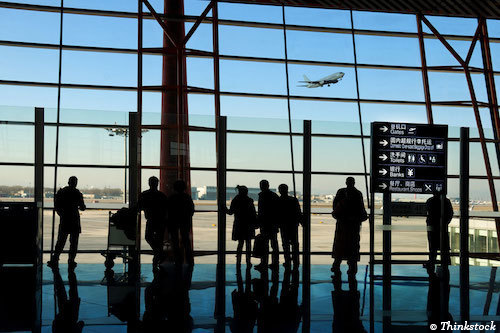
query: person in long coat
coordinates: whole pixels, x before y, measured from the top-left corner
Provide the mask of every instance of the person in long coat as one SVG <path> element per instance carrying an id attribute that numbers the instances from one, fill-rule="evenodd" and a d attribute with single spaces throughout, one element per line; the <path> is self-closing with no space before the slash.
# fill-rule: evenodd
<path id="1" fill-rule="evenodd" d="M 292 261 L 294 269 L 299 267 L 299 260 L 298 226 L 302 223 L 302 215 L 300 205 L 297 198 L 288 194 L 288 186 L 285 184 L 281 184 L 278 189 L 279 189 L 280 196 L 278 200 L 279 213 L 278 214 L 279 223 L 285 260 L 284 265 L 287 268 L 291 268 Z"/>
<path id="2" fill-rule="evenodd" d="M 347 177 L 346 182 L 347 187 L 339 189 L 334 199 L 332 216 L 337 220 L 332 255 L 334 261 L 331 270 L 334 274 L 334 278 L 340 279 L 340 265 L 343 259 L 347 261 L 349 267 L 348 272 L 349 279 L 355 279 L 357 271 L 357 262 L 359 261 L 360 237 L 360 231 L 361 223 L 368 218 L 363 201 L 362 193 L 355 188 L 355 179 L 352 177 Z"/>
<path id="3" fill-rule="evenodd" d="M 226 211 L 230 215 L 234 215 L 234 219 L 232 233 L 232 240 L 238 242 L 236 259 L 237 257 L 237 265 L 240 266 L 242 256 L 243 246 L 246 245 L 246 261 L 247 267 L 251 267 L 251 241 L 255 236 L 256 212 L 253 199 L 248 196 L 248 188 L 245 186 L 241 186 L 237 186 L 238 193 L 231 202 L 230 208 Z"/>

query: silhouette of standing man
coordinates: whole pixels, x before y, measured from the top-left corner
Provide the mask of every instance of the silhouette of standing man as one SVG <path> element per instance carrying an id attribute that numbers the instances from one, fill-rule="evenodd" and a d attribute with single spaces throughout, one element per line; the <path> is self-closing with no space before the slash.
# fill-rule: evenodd
<path id="1" fill-rule="evenodd" d="M 278 188 L 280 195 L 278 202 L 279 202 L 279 222 L 285 261 L 284 266 L 289 269 L 293 260 L 293 268 L 296 269 L 299 264 L 299 255 L 298 232 L 298 225 L 302 223 L 302 215 L 299 203 L 297 198 L 288 195 L 288 186 L 285 184 L 281 184 Z"/>
<path id="2" fill-rule="evenodd" d="M 192 218 L 194 214 L 194 204 L 190 195 L 185 193 L 187 186 L 183 180 L 177 180 L 174 184 L 174 192 L 168 199 L 168 212 L 167 227 L 172 243 L 176 265 L 182 265 L 184 257 L 189 265 L 194 265 L 194 260 L 192 246 L 190 239 L 190 233 L 192 229 Z M 182 248 L 184 250 L 185 258 L 182 254 Z"/>
<path id="3" fill-rule="evenodd" d="M 441 215 L 441 205 L 440 192 L 435 190 L 432 197 L 428 199 L 426 203 L 427 215 L 426 224 L 430 229 L 427 234 L 428 235 L 429 253 L 429 262 L 426 268 L 433 272 L 437 255 L 437 252 L 440 248 L 440 235 L 441 227 L 440 223 Z M 445 206 L 444 217 L 447 226 L 450 223 L 453 217 L 453 209 L 449 199 L 445 197 L 444 208 Z M 449 247 L 449 240 L 445 246 Z M 446 233 L 446 238 L 448 241 L 448 233 Z"/>
<path id="4" fill-rule="evenodd" d="M 278 226 L 276 213 L 279 195 L 269 190 L 269 182 L 266 180 L 260 180 L 260 186 L 261 192 L 259 193 L 258 206 L 258 222 L 261 229 L 261 233 L 265 239 L 267 250 L 270 242 L 272 249 L 272 261 L 271 268 L 275 269 L 279 267 L 279 250 L 277 238 L 278 230 Z M 260 264 L 255 267 L 255 269 L 260 270 L 267 269 L 269 257 L 268 259 L 268 253 L 263 256 Z"/>
<path id="5" fill-rule="evenodd" d="M 340 266 L 342 260 L 346 259 L 349 267 L 348 271 L 349 283 L 356 281 L 357 265 L 357 261 L 359 261 L 360 237 L 360 231 L 361 223 L 367 219 L 367 215 L 363 201 L 362 193 L 355 188 L 355 179 L 352 177 L 347 177 L 346 182 L 347 187 L 339 189 L 334 199 L 332 216 L 337 220 L 332 255 L 334 261 L 331 270 L 334 274 L 335 279 L 340 280 L 341 275 Z"/>
<path id="6" fill-rule="evenodd" d="M 57 192 L 54 199 L 55 210 L 60 217 L 60 221 L 57 241 L 55 247 L 55 249 L 50 261 L 47 263 L 49 267 L 57 269 L 60 255 L 64 248 L 68 235 L 70 236 L 70 245 L 68 261 L 68 267 L 70 270 L 76 268 L 77 264 L 75 260 L 77 252 L 79 236 L 81 232 L 81 227 L 79 210 L 85 211 L 86 207 L 84 203 L 82 193 L 76 188 L 78 181 L 77 177 L 71 176 L 68 181 L 68 185 Z"/>
<path id="7" fill-rule="evenodd" d="M 256 213 L 253 199 L 248 196 L 248 187 L 237 185 L 238 193 L 231 202 L 230 209 L 226 211 L 230 215 L 235 214 L 232 233 L 232 241 L 238 241 L 237 252 L 236 259 L 237 257 L 237 266 L 241 266 L 241 261 L 244 242 L 246 246 L 246 260 L 247 268 L 251 266 L 251 239 L 255 237 L 255 233 Z"/>
<path id="8" fill-rule="evenodd" d="M 167 196 L 162 192 L 158 190 L 159 179 L 155 176 L 149 177 L 149 183 L 150 189 L 142 192 L 139 198 L 138 203 L 139 210 L 144 210 L 146 221 L 145 239 L 151 247 L 153 251 L 153 271 L 157 271 L 162 252 L 164 236 L 167 219 Z"/>

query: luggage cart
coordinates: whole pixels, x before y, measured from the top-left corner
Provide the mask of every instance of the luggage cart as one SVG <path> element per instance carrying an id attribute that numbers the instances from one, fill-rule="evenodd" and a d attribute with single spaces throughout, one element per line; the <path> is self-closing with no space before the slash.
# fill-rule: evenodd
<path id="1" fill-rule="evenodd" d="M 130 249 L 136 246 L 135 224 L 132 234 L 131 232 L 119 227 L 113 220 L 113 216 L 118 213 L 113 214 L 110 210 L 109 212 L 108 233 L 107 250 L 100 252 L 105 258 L 105 268 L 106 266 L 105 276 L 102 282 L 103 284 L 107 284 L 111 282 L 115 283 L 120 282 L 124 282 L 128 280 L 127 271 L 127 267 L 130 261 L 133 259 L 130 253 Z M 113 270 L 114 264 L 114 260 L 117 258 L 121 258 L 123 262 L 123 273 L 115 275 Z"/>

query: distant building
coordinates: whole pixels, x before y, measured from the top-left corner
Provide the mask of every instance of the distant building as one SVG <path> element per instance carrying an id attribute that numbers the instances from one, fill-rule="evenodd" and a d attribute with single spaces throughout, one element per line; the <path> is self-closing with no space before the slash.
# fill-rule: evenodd
<path id="1" fill-rule="evenodd" d="M 217 186 L 202 186 L 197 188 L 198 195 L 197 200 L 217 200 Z M 231 200 L 237 195 L 237 191 L 235 187 L 226 188 L 226 200 Z M 253 200 L 258 200 L 258 195 L 261 191 L 260 188 L 249 188 L 248 194 L 250 198 L 255 199 Z M 276 192 L 276 189 L 271 189 L 271 191 Z"/>
<path id="2" fill-rule="evenodd" d="M 200 199 L 198 197 L 198 188 L 196 187 L 191 187 L 191 196 L 192 200 L 196 200 Z"/>

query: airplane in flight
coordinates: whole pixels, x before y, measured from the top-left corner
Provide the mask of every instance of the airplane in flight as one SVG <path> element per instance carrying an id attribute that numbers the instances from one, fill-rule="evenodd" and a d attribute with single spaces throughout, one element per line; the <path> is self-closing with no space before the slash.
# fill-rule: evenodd
<path id="1" fill-rule="evenodd" d="M 330 86 L 330 84 L 334 84 L 341 80 L 344 77 L 345 73 L 341 72 L 337 72 L 337 73 L 332 74 L 316 81 L 312 80 L 311 80 L 305 75 L 303 75 L 305 81 L 298 81 L 302 83 L 307 83 L 304 85 L 300 85 L 297 87 L 302 87 L 313 88 L 322 87 L 325 85 Z"/>

